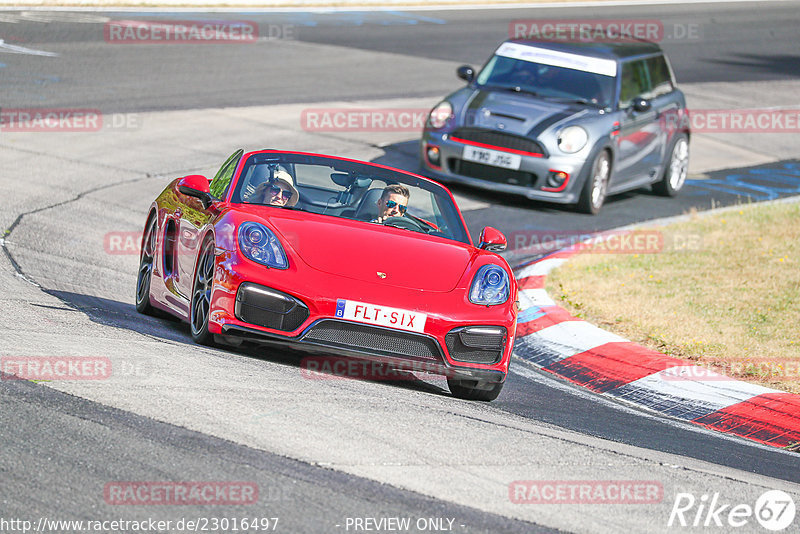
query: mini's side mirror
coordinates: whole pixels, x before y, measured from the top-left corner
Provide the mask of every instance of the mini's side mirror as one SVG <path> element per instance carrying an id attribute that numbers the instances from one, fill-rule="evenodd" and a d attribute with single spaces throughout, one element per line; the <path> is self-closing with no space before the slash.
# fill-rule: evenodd
<path id="1" fill-rule="evenodd" d="M 475 73 L 473 68 L 468 65 L 463 65 L 457 68 L 457 76 L 462 79 L 470 83 L 474 78 Z"/>
<path id="2" fill-rule="evenodd" d="M 208 208 L 216 199 L 210 192 L 208 179 L 201 175 L 189 175 L 179 180 L 177 186 L 178 191 L 183 194 L 196 198 L 200 200 L 204 208 Z"/>
<path id="3" fill-rule="evenodd" d="M 481 233 L 478 247 L 484 250 L 495 252 L 501 252 L 505 250 L 507 246 L 507 239 L 500 231 L 492 227 L 487 226 L 483 228 Z"/>
<path id="4" fill-rule="evenodd" d="M 642 98 L 636 98 L 633 103 L 633 107 L 636 112 L 645 112 L 650 110 L 652 106 L 651 102 L 649 100 Z"/>

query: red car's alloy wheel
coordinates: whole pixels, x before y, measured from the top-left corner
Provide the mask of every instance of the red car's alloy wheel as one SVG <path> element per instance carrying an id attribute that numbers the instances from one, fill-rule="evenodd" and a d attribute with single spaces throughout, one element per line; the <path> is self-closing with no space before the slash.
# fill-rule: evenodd
<path id="1" fill-rule="evenodd" d="M 152 217 L 148 223 L 142 245 L 142 249 L 137 280 L 136 297 L 136 308 L 139 313 L 153 315 L 154 310 L 150 303 L 150 294 L 151 280 L 153 269 L 155 253 L 157 245 L 157 222 L 155 217 Z"/>
<path id="2" fill-rule="evenodd" d="M 214 249 L 214 244 L 212 240 L 207 240 L 203 246 L 198 261 L 194 284 L 192 293 L 190 322 L 192 338 L 200 344 L 211 345 L 213 337 L 208 330 L 208 324 L 210 312 L 211 292 L 212 292 L 215 262 Z"/>

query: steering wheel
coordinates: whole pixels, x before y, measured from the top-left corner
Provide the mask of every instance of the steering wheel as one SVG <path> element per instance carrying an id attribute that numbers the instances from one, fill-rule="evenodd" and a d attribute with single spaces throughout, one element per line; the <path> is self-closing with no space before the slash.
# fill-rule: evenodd
<path id="1" fill-rule="evenodd" d="M 403 229 L 420 232 L 424 232 L 425 231 L 421 225 L 413 219 L 405 217 L 399 216 L 394 216 L 386 218 L 383 222 L 383 225 L 392 226 Z"/>

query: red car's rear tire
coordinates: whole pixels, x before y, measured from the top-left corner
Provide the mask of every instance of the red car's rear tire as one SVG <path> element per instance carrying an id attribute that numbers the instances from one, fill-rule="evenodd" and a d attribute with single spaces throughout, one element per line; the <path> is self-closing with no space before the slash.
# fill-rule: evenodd
<path id="1" fill-rule="evenodd" d="M 136 291 L 136 310 L 140 313 L 147 315 L 154 316 L 158 315 L 150 302 L 150 289 L 156 248 L 157 246 L 157 221 L 155 215 L 148 220 L 143 237 Z"/>

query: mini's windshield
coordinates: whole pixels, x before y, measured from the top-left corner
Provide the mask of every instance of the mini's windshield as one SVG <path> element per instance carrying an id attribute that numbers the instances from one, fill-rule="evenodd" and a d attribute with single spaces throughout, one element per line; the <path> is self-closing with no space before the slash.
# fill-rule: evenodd
<path id="1" fill-rule="evenodd" d="M 614 77 L 593 72 L 500 55 L 494 55 L 476 78 L 477 86 L 489 89 L 499 89 L 534 95 L 541 98 L 583 103 L 603 108 L 609 107 L 613 104 Z"/>
<path id="2" fill-rule="evenodd" d="M 232 198 L 232 202 L 264 205 L 278 208 L 298 210 L 331 216 L 362 221 L 373 224 L 383 224 L 467 243 L 469 239 L 458 210 L 447 191 L 439 185 L 402 173 L 362 163 L 312 155 L 265 152 L 251 155 L 245 163 L 236 184 Z M 407 199 L 393 191 L 404 189 L 409 193 Z M 388 202 L 394 208 L 388 216 L 387 199 L 400 202 Z M 288 195 L 288 200 L 276 199 Z"/>

